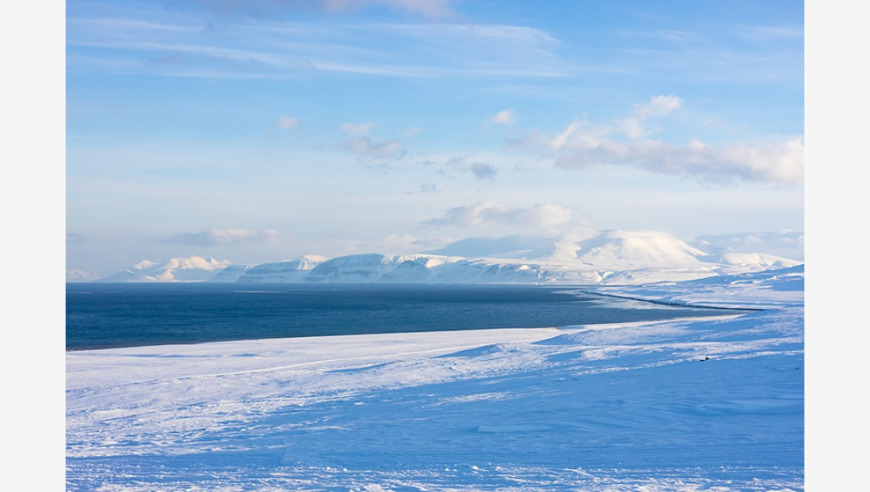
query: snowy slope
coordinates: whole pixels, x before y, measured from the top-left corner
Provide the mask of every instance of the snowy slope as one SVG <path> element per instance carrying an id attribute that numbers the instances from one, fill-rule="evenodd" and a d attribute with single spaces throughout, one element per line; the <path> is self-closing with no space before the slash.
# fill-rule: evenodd
<path id="1" fill-rule="evenodd" d="M 245 270 L 236 280 L 242 283 L 273 283 L 296 282 L 302 281 L 316 266 L 328 259 L 325 257 L 311 255 L 307 255 L 297 260 L 271 263 L 265 263 L 253 266 Z M 214 281 L 222 281 L 218 277 Z"/>
<path id="2" fill-rule="evenodd" d="M 248 271 L 257 265 L 241 265 L 231 264 L 226 267 L 208 280 L 210 282 L 236 282 Z"/>
<path id="3" fill-rule="evenodd" d="M 67 352 L 67 490 L 423 490 L 794 491 L 803 490 L 804 444 L 803 269 L 720 277 L 668 285 L 589 288 L 602 293 L 674 302 L 766 308 L 746 314 L 725 311 L 718 318 L 550 328 L 395 334 L 230 342 Z M 361 264 L 378 265 L 373 257 Z"/>

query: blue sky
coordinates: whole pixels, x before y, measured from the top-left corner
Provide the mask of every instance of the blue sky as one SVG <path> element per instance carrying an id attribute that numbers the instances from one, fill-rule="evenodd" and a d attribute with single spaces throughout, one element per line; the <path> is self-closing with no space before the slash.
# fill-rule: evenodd
<path id="1" fill-rule="evenodd" d="M 687 241 L 699 235 L 803 229 L 804 37 L 803 2 L 790 1 L 748 2 L 573 2 L 370 0 L 91 2 L 73 0 L 66 2 L 66 186 L 67 266 L 106 276 L 145 258 L 155 261 L 196 254 L 246 263 L 291 259 L 304 254 L 405 253 L 424 251 L 465 237 L 522 234 L 561 235 L 578 228 L 662 230 Z"/>

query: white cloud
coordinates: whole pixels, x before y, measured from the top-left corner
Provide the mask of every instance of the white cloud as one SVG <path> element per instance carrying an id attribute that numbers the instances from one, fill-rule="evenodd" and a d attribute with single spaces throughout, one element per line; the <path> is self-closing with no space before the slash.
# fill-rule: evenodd
<path id="1" fill-rule="evenodd" d="M 633 108 L 633 114 L 620 122 L 619 131 L 631 138 L 639 138 L 651 134 L 658 130 L 657 128 L 649 128 L 645 125 L 648 119 L 666 115 L 682 106 L 682 100 L 678 97 L 671 95 L 664 96 L 654 96 L 649 102 L 642 104 L 635 104 Z"/>
<path id="2" fill-rule="evenodd" d="M 442 217 L 425 221 L 422 225 L 435 226 L 476 227 L 489 226 L 504 226 L 518 228 L 540 227 L 547 228 L 560 226 L 570 223 L 574 218 L 573 210 L 565 206 L 557 203 L 538 204 L 525 208 L 515 208 L 491 201 L 484 201 L 472 205 L 456 207 L 447 210 Z"/>
<path id="3" fill-rule="evenodd" d="M 489 118 L 489 123 L 494 124 L 508 124 L 512 123 L 516 121 L 516 114 L 514 110 L 507 109 L 498 112 Z"/>
<path id="4" fill-rule="evenodd" d="M 775 138 L 748 143 L 742 142 L 725 145 L 711 145 L 697 140 L 685 145 L 675 145 L 664 141 L 645 138 L 654 131 L 645 124 L 649 119 L 666 115 L 682 107 L 682 100 L 674 95 L 653 97 L 648 103 L 635 105 L 630 116 L 611 125 L 596 124 L 586 120 L 573 121 L 552 138 L 537 130 L 531 130 L 522 137 L 508 140 L 509 144 L 520 147 L 547 147 L 553 154 L 555 166 L 566 169 L 580 169 L 599 165 L 630 166 L 661 174 L 691 176 L 703 182 L 722 184 L 740 180 L 794 186 L 803 184 L 804 156 L 803 137 Z"/>
<path id="5" fill-rule="evenodd" d="M 294 118 L 286 116 L 280 116 L 277 122 L 278 126 L 283 129 L 292 129 L 296 128 L 300 124 L 300 120 L 298 118 Z"/>
<path id="6" fill-rule="evenodd" d="M 691 176 L 705 182 L 723 184 L 737 180 L 773 183 L 792 186 L 803 184 L 804 147 L 802 138 L 791 138 L 753 144 L 739 143 L 723 146 L 715 146 L 696 141 L 684 146 L 677 146 L 657 140 L 645 140 L 633 142 L 624 142 L 607 139 L 587 140 L 573 140 L 565 145 L 556 159 L 555 166 L 567 169 L 579 169 L 597 165 L 615 165 L 630 166 L 661 174 Z"/>
<path id="7" fill-rule="evenodd" d="M 674 110 L 679 109 L 682 105 L 682 99 L 673 95 L 662 95 L 655 96 L 648 102 L 644 104 L 634 104 L 634 113 L 636 117 L 644 119 L 653 116 L 658 116 L 666 114 Z"/>
<path id="8" fill-rule="evenodd" d="M 562 77 L 576 71 L 555 52 L 560 42 L 542 30 L 519 26 L 491 24 L 461 24 L 450 22 L 367 22 L 348 16 L 353 22 L 332 23 L 327 19 L 298 20 L 287 14 L 301 10 L 326 12 L 375 7 L 432 13 L 447 12 L 450 2 L 399 0 L 357 0 L 335 3 L 327 10 L 327 0 L 182 0 L 201 6 L 205 12 L 207 25 L 220 29 L 203 29 L 203 12 L 177 9 L 170 25 L 162 10 L 157 7 L 129 13 L 120 8 L 101 14 L 107 18 L 88 18 L 72 12 L 68 21 L 69 71 L 74 72 L 109 71 L 125 73 L 146 73 L 172 77 L 295 80 L 302 76 L 330 73 L 367 74 L 387 77 L 418 78 L 469 76 L 479 77 Z M 133 15 L 148 17 L 149 21 L 123 19 Z"/>
<path id="9" fill-rule="evenodd" d="M 194 233 L 184 233 L 161 241 L 164 242 L 202 246 L 212 246 L 221 244 L 242 243 L 265 243 L 277 241 L 280 235 L 278 232 L 270 229 L 262 230 L 236 229 L 238 228 L 222 229 L 213 228 L 205 231 Z"/>

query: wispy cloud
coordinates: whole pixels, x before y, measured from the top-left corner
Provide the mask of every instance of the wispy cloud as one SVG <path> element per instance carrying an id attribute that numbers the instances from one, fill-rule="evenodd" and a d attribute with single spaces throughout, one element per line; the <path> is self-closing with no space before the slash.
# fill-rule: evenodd
<path id="1" fill-rule="evenodd" d="M 547 228 L 565 225 L 571 222 L 574 218 L 574 212 L 568 207 L 558 203 L 537 204 L 526 208 L 520 208 L 510 207 L 500 203 L 489 201 L 485 201 L 470 205 L 451 208 L 445 212 L 443 216 L 425 221 L 422 225 L 429 226 L 477 227 L 490 226 L 496 226 L 517 228 L 542 227 Z"/>
<path id="2" fill-rule="evenodd" d="M 793 25 L 769 25 L 767 26 L 749 26 L 739 30 L 737 34 L 740 37 L 760 44 L 774 42 L 790 42 L 803 40 L 804 36 L 804 31 L 803 26 Z"/>
<path id="3" fill-rule="evenodd" d="M 340 130 L 351 135 L 362 135 L 367 133 L 377 125 L 373 122 L 364 122 L 362 123 L 345 123 L 340 126 Z"/>
<path id="4" fill-rule="evenodd" d="M 516 112 L 513 110 L 508 109 L 497 112 L 488 119 L 489 124 L 510 124 L 516 121 Z"/>
<path id="5" fill-rule="evenodd" d="M 363 123 L 346 123 L 341 125 L 340 129 L 348 135 L 348 138 L 338 145 L 339 149 L 355 154 L 360 157 L 365 158 L 385 159 L 388 158 L 400 158 L 404 156 L 404 152 L 402 149 L 402 142 L 398 140 L 392 140 L 381 142 L 376 142 L 365 135 L 377 125 L 372 122 L 365 122 Z"/>
<path id="6" fill-rule="evenodd" d="M 424 17 L 432 19 L 443 19 L 451 17 L 455 15 L 452 5 L 457 0 L 322 0 L 327 10 L 334 11 L 357 10 L 371 6 L 376 7 L 385 7 L 392 10 L 414 14 L 422 15 Z"/>
<path id="7" fill-rule="evenodd" d="M 291 14 L 301 11 L 315 11 L 325 13 L 341 13 L 352 12 L 374 7 L 380 7 L 406 14 L 418 15 L 429 19 L 438 20 L 448 18 L 455 15 L 452 5 L 456 0 L 248 0 L 244 1 L 230 0 L 185 0 L 181 3 L 193 4 L 208 12 L 222 16 L 239 17 L 271 17 Z"/>
<path id="8" fill-rule="evenodd" d="M 277 121 L 278 127 L 284 129 L 297 129 L 301 121 L 297 118 L 285 116 L 280 116 Z"/>
<path id="9" fill-rule="evenodd" d="M 416 127 L 405 128 L 407 129 L 402 130 L 401 135 L 405 137 L 412 137 L 417 135 L 423 132 L 423 129 L 415 126 Z"/>
<path id="10" fill-rule="evenodd" d="M 347 139 L 339 145 L 339 148 L 362 157 L 369 158 L 398 158 L 403 156 L 402 143 L 398 140 L 394 140 L 382 142 L 373 142 L 369 137 L 361 136 Z"/>
<path id="11" fill-rule="evenodd" d="M 278 232 L 270 229 L 262 230 L 236 229 L 237 228 L 225 229 L 218 229 L 214 228 L 205 231 L 193 233 L 184 233 L 168 238 L 160 240 L 160 242 L 200 246 L 211 246 L 236 243 L 267 243 L 277 241 L 280 235 Z"/>
<path id="12" fill-rule="evenodd" d="M 386 0 L 281 2 L 276 0 L 244 2 L 230 0 L 213 2 L 204 0 L 192 2 L 214 13 L 228 13 L 217 27 L 200 13 L 181 8 L 171 16 L 157 9 L 137 13 L 138 19 L 126 19 L 122 10 L 102 17 L 91 11 L 88 17 L 73 11 L 66 22 L 71 71 L 84 71 L 97 69 L 156 74 L 165 76 L 208 78 L 280 78 L 297 77 L 304 73 L 364 74 L 374 76 L 409 78 L 476 77 L 561 77 L 569 71 L 553 50 L 560 43 L 544 31 L 522 26 L 417 22 L 396 23 L 374 22 L 341 23 L 341 17 L 305 23 L 264 14 L 270 11 L 284 12 L 305 8 L 329 12 L 377 6 L 434 15 L 448 12 L 451 1 Z M 99 57 L 110 61 L 100 63 Z"/>

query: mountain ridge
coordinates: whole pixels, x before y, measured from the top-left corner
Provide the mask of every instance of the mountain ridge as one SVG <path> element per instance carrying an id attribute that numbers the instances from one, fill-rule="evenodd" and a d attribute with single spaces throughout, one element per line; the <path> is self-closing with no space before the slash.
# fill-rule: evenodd
<path id="1" fill-rule="evenodd" d="M 388 255 L 373 253 L 347 255 L 330 258 L 314 255 L 306 255 L 297 259 L 248 265 L 219 261 L 209 257 L 172 258 L 161 264 L 146 260 L 100 281 L 109 282 L 188 282 L 199 281 L 253 283 L 291 283 L 306 282 L 337 283 L 544 284 L 563 285 L 626 285 L 686 280 L 791 267 L 804 262 L 769 254 L 738 252 L 719 246 L 703 249 L 704 241 L 692 245 L 662 232 L 642 231 L 604 230 L 557 238 L 545 238 L 518 235 L 499 238 L 473 238 L 457 241 L 442 248 L 418 254 Z"/>

